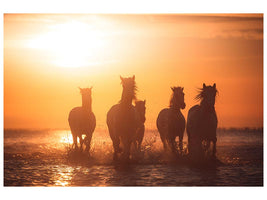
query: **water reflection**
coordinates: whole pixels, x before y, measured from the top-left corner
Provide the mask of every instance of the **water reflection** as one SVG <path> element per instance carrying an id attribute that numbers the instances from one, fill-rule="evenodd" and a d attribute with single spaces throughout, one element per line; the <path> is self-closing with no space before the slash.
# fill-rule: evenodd
<path id="1" fill-rule="evenodd" d="M 70 144 L 74 143 L 73 142 L 72 134 L 68 131 L 64 133 L 63 131 L 63 133 L 61 132 L 59 133 L 62 135 L 60 141 L 60 143 Z"/>
<path id="2" fill-rule="evenodd" d="M 70 166 L 64 166 L 60 165 L 62 166 L 55 166 L 54 169 L 55 170 L 51 178 L 50 183 L 51 181 L 54 186 L 70 186 L 73 175 L 74 168 Z"/>
<path id="3" fill-rule="evenodd" d="M 224 142 L 223 137 L 218 144 L 218 158 L 226 165 L 218 164 L 207 166 L 193 166 L 177 162 L 168 162 L 162 148 L 159 136 L 151 132 L 151 134 L 147 133 L 144 139 L 142 151 L 142 159 L 130 164 L 130 166 L 117 165 L 112 161 L 113 152 L 113 148 L 111 140 L 107 132 L 102 131 L 94 133 L 92 141 L 92 147 L 89 158 L 89 154 L 73 151 L 72 147 L 72 136 L 69 130 L 61 131 L 52 131 L 16 133 L 9 132 L 5 134 L 4 153 L 4 185 L 7 186 L 144 186 L 173 186 L 214 185 L 259 185 L 263 186 L 263 144 L 257 145 L 248 145 L 231 146 Z"/>

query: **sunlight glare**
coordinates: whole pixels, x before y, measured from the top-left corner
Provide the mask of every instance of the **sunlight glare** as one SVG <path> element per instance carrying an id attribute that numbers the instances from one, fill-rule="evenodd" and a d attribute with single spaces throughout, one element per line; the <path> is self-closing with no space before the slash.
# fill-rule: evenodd
<path id="1" fill-rule="evenodd" d="M 60 143 L 71 144 L 73 144 L 73 140 L 72 135 L 71 133 L 67 134 L 68 135 L 65 134 L 63 135 L 60 140 Z"/>
<path id="2" fill-rule="evenodd" d="M 32 39 L 28 41 L 28 47 L 36 49 L 40 49 L 46 51 L 52 55 L 53 59 L 52 63 L 57 66 L 64 67 L 82 67 L 90 65 L 90 63 L 94 63 L 97 56 L 97 52 L 103 48 L 104 48 L 105 44 L 102 33 L 93 26 L 89 25 L 76 21 L 71 22 L 62 24 L 58 24 L 51 27 L 51 31 Z"/>

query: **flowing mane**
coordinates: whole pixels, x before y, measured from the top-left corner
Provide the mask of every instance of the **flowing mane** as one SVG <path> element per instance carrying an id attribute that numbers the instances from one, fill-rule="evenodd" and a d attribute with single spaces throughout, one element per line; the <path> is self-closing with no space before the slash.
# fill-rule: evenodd
<path id="1" fill-rule="evenodd" d="M 123 86 L 123 90 L 121 98 L 122 99 L 118 102 L 121 103 L 132 104 L 132 101 L 135 100 L 136 100 L 136 94 L 137 88 L 135 80 L 135 76 L 127 78 L 124 78 L 120 77 L 122 86 Z"/>
<path id="2" fill-rule="evenodd" d="M 203 83 L 203 88 L 198 88 L 198 93 L 194 99 L 198 101 L 203 101 L 203 100 L 206 96 L 206 94 L 212 91 L 215 92 L 215 98 L 218 94 L 218 90 L 216 88 L 216 84 L 212 86 L 207 86 L 204 84 Z"/>

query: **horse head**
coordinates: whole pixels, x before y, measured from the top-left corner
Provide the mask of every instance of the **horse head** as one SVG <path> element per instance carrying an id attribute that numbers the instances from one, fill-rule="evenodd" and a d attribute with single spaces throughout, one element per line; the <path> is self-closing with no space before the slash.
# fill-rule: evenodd
<path id="1" fill-rule="evenodd" d="M 182 87 L 171 87 L 171 88 L 173 92 L 170 102 L 170 107 L 172 107 L 184 109 L 186 105 L 184 101 L 184 91 L 183 93 L 184 88 Z"/>
<path id="2" fill-rule="evenodd" d="M 123 92 L 121 101 L 125 100 L 126 99 L 132 101 L 134 99 L 136 99 L 136 90 L 135 75 L 132 77 L 124 78 L 120 76 L 121 82 L 123 88 Z"/>
<path id="3" fill-rule="evenodd" d="M 142 120 L 140 120 L 144 123 L 146 118 L 145 117 L 146 108 L 145 103 L 146 105 L 146 100 L 143 101 L 139 100 L 137 101 L 135 101 L 135 107 L 140 116 Z"/>
<path id="4" fill-rule="evenodd" d="M 200 89 L 199 93 L 196 97 L 196 99 L 200 99 L 201 101 L 201 106 L 202 104 L 205 108 L 209 109 L 213 109 L 214 108 L 216 96 L 218 92 L 216 88 L 216 83 L 213 84 L 213 86 L 206 86 L 205 82 L 204 84 L 203 82 L 203 88 Z"/>
<path id="5" fill-rule="evenodd" d="M 79 87 L 81 95 L 82 95 L 82 103 L 83 107 L 91 107 L 91 100 L 92 102 L 91 95 L 92 87 L 88 88 L 81 88 Z"/>

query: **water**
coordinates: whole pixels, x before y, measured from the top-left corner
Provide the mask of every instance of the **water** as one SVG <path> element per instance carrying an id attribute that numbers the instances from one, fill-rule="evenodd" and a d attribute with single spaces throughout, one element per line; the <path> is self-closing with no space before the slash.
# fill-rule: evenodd
<path id="1" fill-rule="evenodd" d="M 87 154 L 82 154 L 75 152 L 71 149 L 72 138 L 69 130 L 4 130 L 4 186 L 263 186 L 263 129 L 258 130 L 236 129 L 228 130 L 218 129 L 217 156 L 219 161 L 210 165 L 195 165 L 189 164 L 180 160 L 174 160 L 166 157 L 163 153 L 162 145 L 157 130 L 146 131 L 144 140 L 142 146 L 142 153 L 139 160 L 128 165 L 123 165 L 115 164 L 112 159 L 113 152 L 112 143 L 106 130 L 99 130 L 95 131 L 92 141 L 91 157 Z M 185 136 L 184 141 L 186 146 L 187 139 Z"/>

